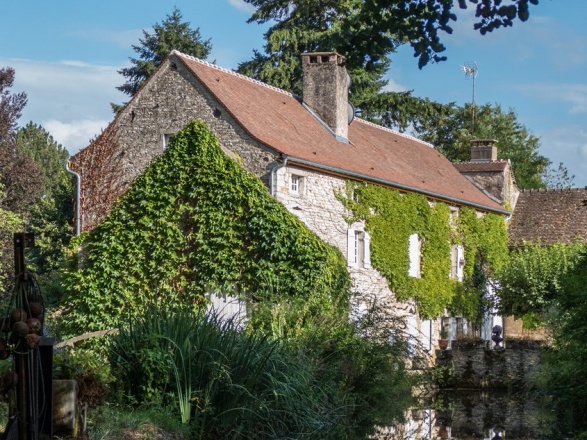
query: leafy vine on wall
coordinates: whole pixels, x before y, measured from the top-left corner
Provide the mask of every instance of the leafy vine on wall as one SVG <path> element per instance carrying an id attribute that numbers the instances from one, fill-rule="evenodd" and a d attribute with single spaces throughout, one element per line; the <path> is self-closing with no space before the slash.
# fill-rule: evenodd
<path id="1" fill-rule="evenodd" d="M 429 202 L 426 197 L 413 193 L 406 193 L 376 185 L 348 182 L 344 194 L 339 194 L 339 198 L 350 212 L 349 223 L 362 220 L 371 236 L 371 263 L 386 279 L 390 288 L 400 301 L 415 299 L 421 317 L 430 318 L 441 316 L 445 309 L 474 321 L 478 320 L 485 282 L 507 259 L 507 234 L 503 216 L 487 213 L 478 219 L 475 209 L 461 207 L 458 216 L 451 219 L 451 206 L 441 202 Z M 421 277 L 409 277 L 409 264 L 408 241 L 411 234 L 417 234 L 422 241 L 421 260 Z M 464 278 L 462 284 L 449 277 L 451 269 L 451 245 L 463 245 L 465 252 Z M 479 270 L 486 276 L 480 278 Z"/>
<path id="2" fill-rule="evenodd" d="M 64 333 L 95 330 L 117 325 L 118 319 L 126 313 L 141 309 L 147 302 L 162 301 L 167 304 L 192 304 L 196 307 L 205 303 L 205 292 L 218 291 L 242 294 L 253 300 L 266 299 L 275 300 L 275 296 L 303 298 L 318 297 L 332 304 L 347 304 L 349 279 L 344 258 L 338 250 L 322 241 L 282 205 L 270 196 L 261 181 L 223 153 L 215 136 L 202 122 L 192 121 L 170 141 L 168 148 L 131 185 L 104 220 L 84 236 L 84 263 L 82 268 L 68 271 L 65 280 L 69 295 L 66 306 L 69 319 L 64 324 Z"/>

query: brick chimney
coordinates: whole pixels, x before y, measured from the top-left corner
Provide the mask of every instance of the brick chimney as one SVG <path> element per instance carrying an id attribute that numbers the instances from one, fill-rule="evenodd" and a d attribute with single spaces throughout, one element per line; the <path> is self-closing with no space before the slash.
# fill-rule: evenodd
<path id="1" fill-rule="evenodd" d="M 497 141 L 493 139 L 478 139 L 472 140 L 471 153 L 471 162 L 491 162 L 497 160 L 497 147 L 496 145 Z"/>
<path id="2" fill-rule="evenodd" d="M 348 90 L 350 86 L 350 79 L 344 66 L 345 58 L 334 52 L 319 52 L 302 54 L 303 82 L 303 101 L 335 134 L 340 141 L 348 142 L 349 109 L 348 98 Z"/>

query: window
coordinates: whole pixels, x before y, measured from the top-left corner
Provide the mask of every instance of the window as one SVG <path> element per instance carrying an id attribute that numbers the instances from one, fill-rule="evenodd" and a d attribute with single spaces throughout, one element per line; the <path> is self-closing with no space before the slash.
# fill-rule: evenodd
<path id="1" fill-rule="evenodd" d="M 370 235 L 362 229 L 348 229 L 348 265 L 352 267 L 363 268 L 371 268 L 370 259 Z"/>
<path id="2" fill-rule="evenodd" d="M 451 206 L 450 209 L 449 220 L 449 224 L 452 226 L 456 226 L 456 219 L 458 218 L 459 214 L 459 210 L 457 207 L 453 206 Z"/>
<path id="3" fill-rule="evenodd" d="M 419 278 L 421 277 L 421 254 L 422 242 L 418 234 L 411 234 L 409 237 L 408 249 L 409 261 L 409 267 L 408 274 L 410 277 Z"/>
<path id="4" fill-rule="evenodd" d="M 162 145 L 163 149 L 166 149 L 173 134 L 169 133 L 165 133 L 163 134 L 162 135 Z"/>
<path id="5" fill-rule="evenodd" d="M 299 194 L 300 190 L 301 179 L 300 176 L 295 175 L 291 175 L 290 182 L 290 192 L 295 194 Z"/>
<path id="6" fill-rule="evenodd" d="M 291 174 L 289 184 L 289 190 L 290 194 L 297 195 L 303 195 L 304 193 L 305 187 L 304 189 L 305 180 L 303 176 Z"/>
<path id="7" fill-rule="evenodd" d="M 464 268 L 465 261 L 464 260 L 464 249 L 462 245 L 453 245 L 451 248 L 451 266 L 450 277 L 460 282 L 464 281 L 463 280 Z"/>

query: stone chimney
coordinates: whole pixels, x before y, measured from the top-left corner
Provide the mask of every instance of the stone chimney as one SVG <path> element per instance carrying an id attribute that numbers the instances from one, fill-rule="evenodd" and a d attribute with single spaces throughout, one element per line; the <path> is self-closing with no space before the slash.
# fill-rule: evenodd
<path id="1" fill-rule="evenodd" d="M 496 145 L 497 141 L 492 139 L 478 139 L 472 140 L 471 153 L 471 162 L 491 162 L 497 160 L 497 147 Z"/>
<path id="2" fill-rule="evenodd" d="M 350 79 L 344 66 L 346 58 L 334 52 L 319 52 L 302 54 L 303 82 L 303 101 L 335 134 L 340 141 L 348 142 L 349 109 L 348 96 L 348 90 L 350 86 Z"/>

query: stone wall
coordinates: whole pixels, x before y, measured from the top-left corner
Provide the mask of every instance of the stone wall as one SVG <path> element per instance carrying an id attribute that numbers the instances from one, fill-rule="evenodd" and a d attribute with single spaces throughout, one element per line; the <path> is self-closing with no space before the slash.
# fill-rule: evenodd
<path id="1" fill-rule="evenodd" d="M 459 346 L 458 341 L 453 341 L 453 349 L 436 351 L 436 367 L 438 383 L 441 388 L 448 389 L 504 389 L 511 390 L 528 389 L 532 383 L 532 377 L 538 370 L 540 363 L 540 343 L 528 341 L 513 342 L 506 348 L 489 348 L 490 342 L 485 342 L 476 346 Z"/>

